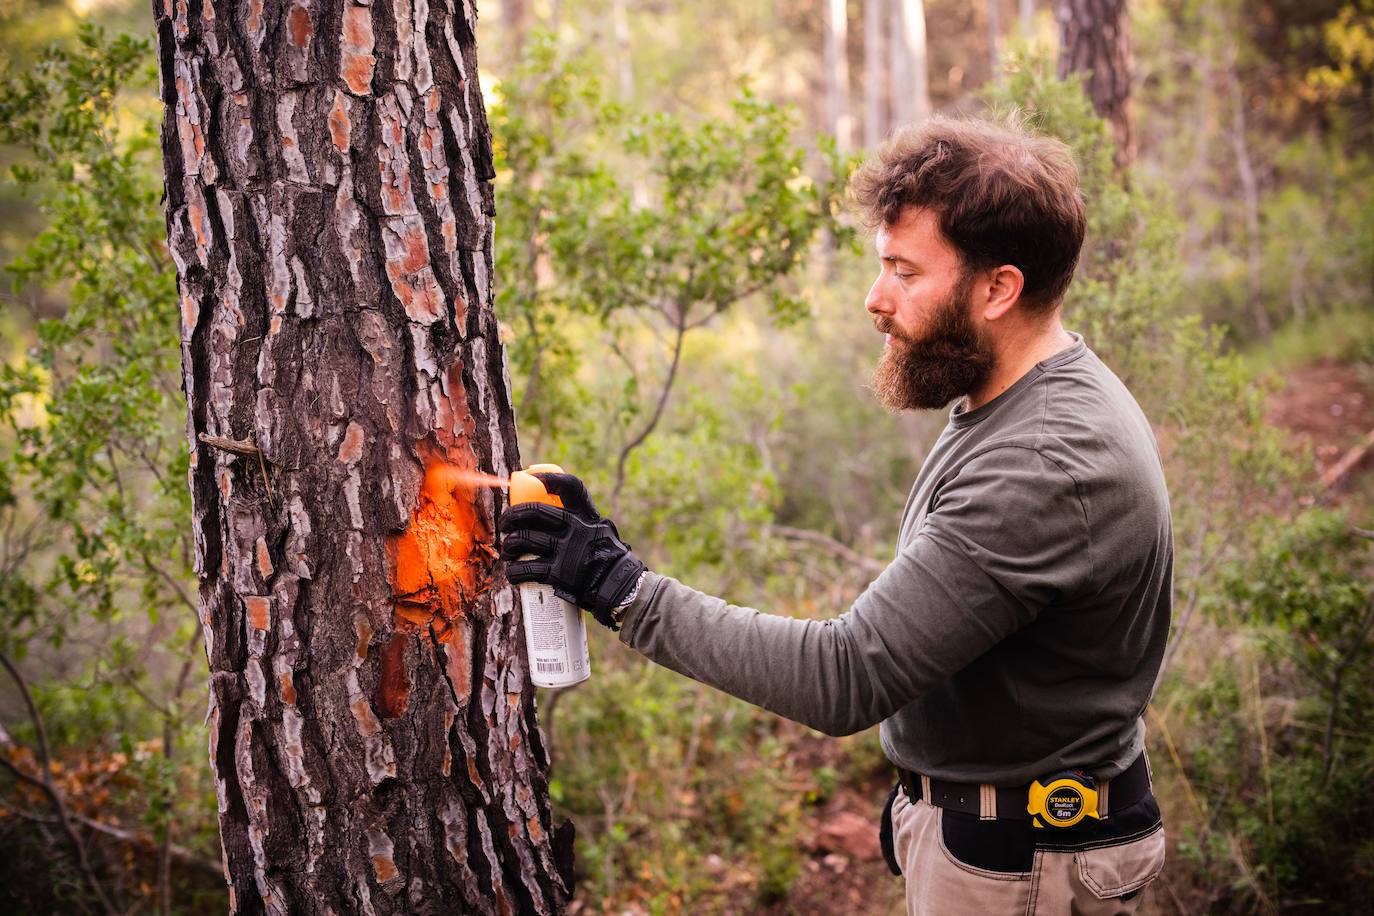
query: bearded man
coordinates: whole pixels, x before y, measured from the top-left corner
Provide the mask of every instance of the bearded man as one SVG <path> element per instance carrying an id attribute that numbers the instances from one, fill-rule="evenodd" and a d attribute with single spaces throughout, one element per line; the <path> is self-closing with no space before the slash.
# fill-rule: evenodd
<path id="1" fill-rule="evenodd" d="M 1125 386 L 1061 320 L 1061 304 L 1076 267 L 1087 218 L 1068 148 L 1015 127 L 938 118 L 894 136 L 854 177 L 853 197 L 875 233 L 879 272 L 864 305 L 887 342 L 873 380 L 878 398 L 892 410 L 952 406 L 948 423 L 921 469 L 905 506 L 894 559 L 844 615 L 828 621 L 801 620 L 738 607 L 645 569 L 574 476 L 541 475 L 566 509 L 533 504 L 508 510 L 500 521 L 510 581 L 545 581 L 619 633 L 622 641 L 661 665 L 834 736 L 876 725 L 899 778 L 883 818 L 888 863 L 905 876 L 908 911 L 914 914 L 1129 913 L 1164 863 L 1165 840 L 1144 754 L 1143 716 L 1157 681 L 1170 621 L 1173 548 L 1167 491 L 1151 427 Z"/>

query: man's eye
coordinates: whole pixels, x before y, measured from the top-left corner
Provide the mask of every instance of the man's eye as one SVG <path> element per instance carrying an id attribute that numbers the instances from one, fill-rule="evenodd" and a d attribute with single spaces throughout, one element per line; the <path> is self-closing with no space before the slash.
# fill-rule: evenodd
<path id="1" fill-rule="evenodd" d="M 899 272 L 895 274 L 899 279 L 905 280 L 915 276 L 915 273 L 901 273 Z"/>

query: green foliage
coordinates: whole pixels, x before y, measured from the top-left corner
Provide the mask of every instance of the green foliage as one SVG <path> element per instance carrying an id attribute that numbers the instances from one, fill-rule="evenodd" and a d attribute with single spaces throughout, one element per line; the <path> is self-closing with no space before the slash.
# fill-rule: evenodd
<path id="1" fill-rule="evenodd" d="M 5 517 L 8 555 L 49 559 L 0 569 L 0 590 L 7 594 L 2 631 L 8 651 L 20 651 L 36 636 L 59 644 L 87 612 L 108 620 L 121 608 L 135 607 L 154 617 L 181 600 L 190 569 L 183 520 L 187 517 L 186 450 L 177 431 L 185 408 L 178 386 L 177 317 L 174 275 L 162 241 L 155 124 L 135 120 L 117 103 L 124 85 L 147 86 L 149 44 L 122 37 L 108 41 L 94 28 L 82 28 L 75 49 L 53 48 L 33 70 L 8 78 L 0 89 L 0 141 L 23 148 L 29 156 L 10 171 L 20 185 L 42 193 L 47 226 L 7 270 L 37 296 L 61 296 L 66 302 L 56 317 L 43 317 L 40 305 L 31 348 L 0 366 L 0 429 L 6 446 L 0 460 L 0 511 Z"/>
<path id="2" fill-rule="evenodd" d="M 742 301 L 763 296 L 774 319 L 783 324 L 802 319 L 807 309 L 784 281 L 803 266 L 806 248 L 823 228 L 844 235 L 834 218 L 849 168 L 830 144 L 821 146 L 822 180 L 804 173 L 804 151 L 790 140 L 796 126 L 791 112 L 742 90 L 725 119 L 692 119 L 665 114 L 633 115 L 603 97 L 594 67 L 585 60 L 564 61 L 547 39 L 533 43 L 524 67 L 501 87 L 490 118 L 497 141 L 498 198 L 508 229 L 498 236 L 497 265 L 507 279 L 497 305 L 513 325 L 510 349 L 525 440 L 541 448 L 554 441 L 581 473 L 600 484 L 591 468 L 604 468 L 613 503 L 626 482 L 628 457 L 656 430 L 680 370 L 684 340 Z M 615 372 L 594 372 L 585 362 L 587 353 L 615 355 Z M 595 375 L 599 390 L 589 390 L 587 375 Z"/>
<path id="3" fill-rule="evenodd" d="M 176 283 L 164 241 L 157 114 L 150 41 L 107 36 L 85 24 L 71 43 L 52 46 L 25 70 L 7 73 L 0 85 L 0 140 L 16 158 L 9 176 L 36 204 L 45 226 L 5 268 L 30 309 L 6 314 L 8 348 L 0 373 L 0 651 L 12 658 L 28 654 L 52 674 L 31 686 L 56 761 L 66 772 L 95 774 L 63 785 L 69 808 L 163 836 L 175 825 L 179 844 L 195 831 L 213 847 L 213 807 L 180 805 L 187 788 L 207 784 L 189 689 L 204 682 L 193 670 L 204 664 L 192 591 L 184 399 L 180 390 Z M 13 731 L 22 748 L 38 745 L 30 723 Z M 46 800 L 19 806 L 42 810 Z M 116 868 L 111 887 L 123 884 Z"/>
<path id="4" fill-rule="evenodd" d="M 1281 530 L 1251 564 L 1229 582 L 1228 594 L 1236 604 L 1269 634 L 1277 649 L 1285 653 L 1312 681 L 1312 688 L 1326 695 L 1328 733 L 1322 753 L 1328 773 L 1335 762 L 1334 731 L 1357 711 L 1361 714 L 1353 722 L 1358 732 L 1374 697 L 1374 683 L 1364 676 L 1374 655 L 1374 538 L 1357 536 L 1339 513 L 1313 511 L 1303 514 Z M 1367 750 L 1374 752 L 1374 741 Z"/>
<path id="5" fill-rule="evenodd" d="M 795 838 L 808 779 L 787 765 L 787 746 L 777 733 L 791 726 L 759 715 L 746 705 L 654 666 L 616 666 L 603 669 L 560 704 L 557 727 L 559 764 L 555 802 L 583 828 L 580 865 L 584 898 L 643 901 L 653 911 L 727 912 L 741 891 L 767 901 L 784 893 L 801 866 Z M 598 658 L 604 658 L 609 645 L 596 646 Z"/>

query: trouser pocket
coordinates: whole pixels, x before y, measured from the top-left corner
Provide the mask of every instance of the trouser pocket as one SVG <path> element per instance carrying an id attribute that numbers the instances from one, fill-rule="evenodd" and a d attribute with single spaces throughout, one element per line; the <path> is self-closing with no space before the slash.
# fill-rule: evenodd
<path id="1" fill-rule="evenodd" d="M 1166 840 L 1162 825 L 1146 836 L 1129 842 L 1080 850 L 1074 856 L 1080 880 L 1085 888 L 1100 900 L 1131 897 L 1156 877 L 1162 870 L 1166 856 Z"/>

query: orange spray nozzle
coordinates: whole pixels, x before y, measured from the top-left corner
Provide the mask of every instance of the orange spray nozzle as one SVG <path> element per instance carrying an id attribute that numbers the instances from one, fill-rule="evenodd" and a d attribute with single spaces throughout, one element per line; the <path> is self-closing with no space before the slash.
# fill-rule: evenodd
<path id="1" fill-rule="evenodd" d="M 564 473 L 563 469 L 555 464 L 535 464 L 526 469 L 513 472 L 510 478 L 509 501 L 512 506 L 523 503 L 536 502 L 563 508 L 563 503 L 557 495 L 549 493 L 542 482 L 534 474 L 539 473 Z"/>

